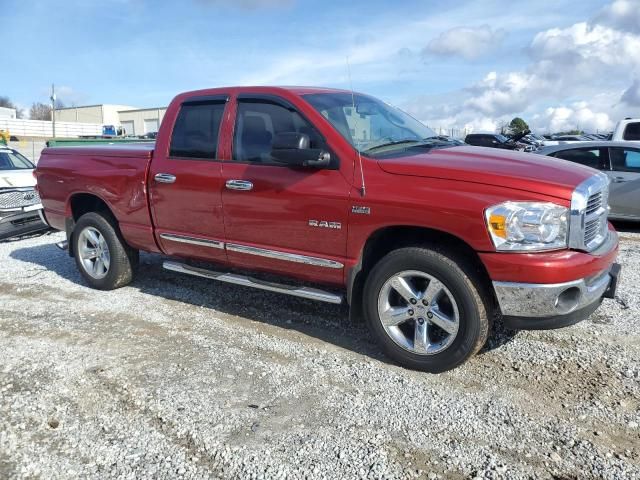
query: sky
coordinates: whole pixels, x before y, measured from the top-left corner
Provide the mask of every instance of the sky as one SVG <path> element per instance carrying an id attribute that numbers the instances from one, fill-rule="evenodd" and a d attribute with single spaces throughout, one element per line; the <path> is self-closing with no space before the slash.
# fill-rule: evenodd
<path id="1" fill-rule="evenodd" d="M 579 128 L 588 131 L 609 131 L 621 117 L 640 116 L 640 0 L 537 0 L 533 2 L 501 1 L 333 0 L 187 0 L 177 1 L 143 0 L 0 0 L 3 19 L 0 35 L 3 57 L 0 78 L 0 93 L 27 110 L 33 102 L 47 102 L 51 84 L 55 82 L 59 99 L 67 105 L 110 103 L 144 107 L 164 106 L 180 91 L 231 85 L 307 85 L 349 88 L 378 97 L 405 110 L 433 128 L 492 131 L 519 115 L 536 131 L 543 133 Z"/>

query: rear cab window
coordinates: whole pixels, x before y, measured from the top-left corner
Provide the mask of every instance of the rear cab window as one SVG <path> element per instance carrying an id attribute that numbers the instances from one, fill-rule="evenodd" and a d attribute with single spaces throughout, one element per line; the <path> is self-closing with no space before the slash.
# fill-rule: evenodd
<path id="1" fill-rule="evenodd" d="M 199 159 L 206 160 L 215 160 L 217 155 L 219 132 L 227 100 L 222 98 L 217 100 L 187 101 L 181 107 L 172 133 L 169 156 L 173 158 Z"/>
<path id="2" fill-rule="evenodd" d="M 640 141 L 640 122 L 634 122 L 626 125 L 623 137 L 624 140 L 633 141 Z"/>

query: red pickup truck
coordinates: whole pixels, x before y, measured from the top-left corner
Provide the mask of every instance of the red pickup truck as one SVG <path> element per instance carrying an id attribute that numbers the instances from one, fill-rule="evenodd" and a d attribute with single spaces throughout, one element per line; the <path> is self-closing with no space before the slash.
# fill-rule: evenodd
<path id="1" fill-rule="evenodd" d="M 556 159 L 508 151 L 466 146 L 442 137 L 402 111 L 372 97 L 347 91 L 317 88 L 236 87 L 195 91 L 178 95 L 169 106 L 154 145 L 45 148 L 35 171 L 47 223 L 67 234 L 69 252 L 87 283 L 96 289 L 114 289 L 132 282 L 140 250 L 167 255 L 164 268 L 182 273 L 332 303 L 348 302 L 352 316 L 364 317 L 384 352 L 401 365 L 432 372 L 444 371 L 460 365 L 484 345 L 493 319 L 501 316 L 507 326 L 519 329 L 545 329 L 569 325 L 587 317 L 616 290 L 618 236 L 607 220 L 608 179 L 601 173 L 586 167 Z"/>

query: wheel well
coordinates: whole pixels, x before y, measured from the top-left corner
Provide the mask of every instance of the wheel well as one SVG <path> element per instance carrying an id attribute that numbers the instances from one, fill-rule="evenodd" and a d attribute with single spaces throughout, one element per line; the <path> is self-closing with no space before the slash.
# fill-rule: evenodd
<path id="1" fill-rule="evenodd" d="M 422 227 L 402 226 L 386 227 L 375 232 L 368 238 L 363 249 L 359 263 L 350 275 L 347 291 L 347 299 L 350 305 L 351 317 L 355 319 L 362 316 L 361 307 L 361 301 L 365 280 L 369 272 L 378 261 L 387 254 L 394 250 L 405 247 L 427 245 L 451 256 L 470 262 L 467 266 L 472 268 L 483 281 L 490 282 L 490 278 L 476 251 L 460 238 L 442 231 Z"/>
<path id="2" fill-rule="evenodd" d="M 72 195 L 70 202 L 71 212 L 75 223 L 84 214 L 90 212 L 106 212 L 112 215 L 111 211 L 107 204 L 100 198 L 92 194 L 84 193 Z"/>
<path id="3" fill-rule="evenodd" d="M 91 212 L 96 212 L 105 213 L 115 218 L 109 206 L 101 199 L 95 195 L 86 193 L 81 193 L 75 194 L 70 198 L 70 206 L 72 218 L 66 218 L 65 227 L 68 244 L 68 250 L 69 256 L 73 257 L 74 248 L 73 247 L 72 233 L 76 223 L 82 215 Z"/>

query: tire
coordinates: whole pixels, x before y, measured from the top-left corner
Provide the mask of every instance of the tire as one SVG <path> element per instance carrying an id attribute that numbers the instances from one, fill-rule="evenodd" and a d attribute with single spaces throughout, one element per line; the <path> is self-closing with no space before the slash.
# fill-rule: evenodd
<path id="1" fill-rule="evenodd" d="M 434 373 L 444 372 L 460 365 L 480 350 L 487 340 L 489 325 L 488 309 L 481 296 L 482 283 L 472 269 L 465 266 L 464 260 L 456 260 L 454 255 L 433 249 L 414 247 L 396 249 L 384 257 L 372 268 L 365 284 L 363 299 L 363 307 L 368 325 L 386 355 L 404 367 Z"/>
<path id="2" fill-rule="evenodd" d="M 88 285 L 94 289 L 105 290 L 110 290 L 122 287 L 131 282 L 138 263 L 138 251 L 128 246 L 120 234 L 116 221 L 110 214 L 91 212 L 81 216 L 74 228 L 72 235 L 72 246 L 76 265 Z"/>

